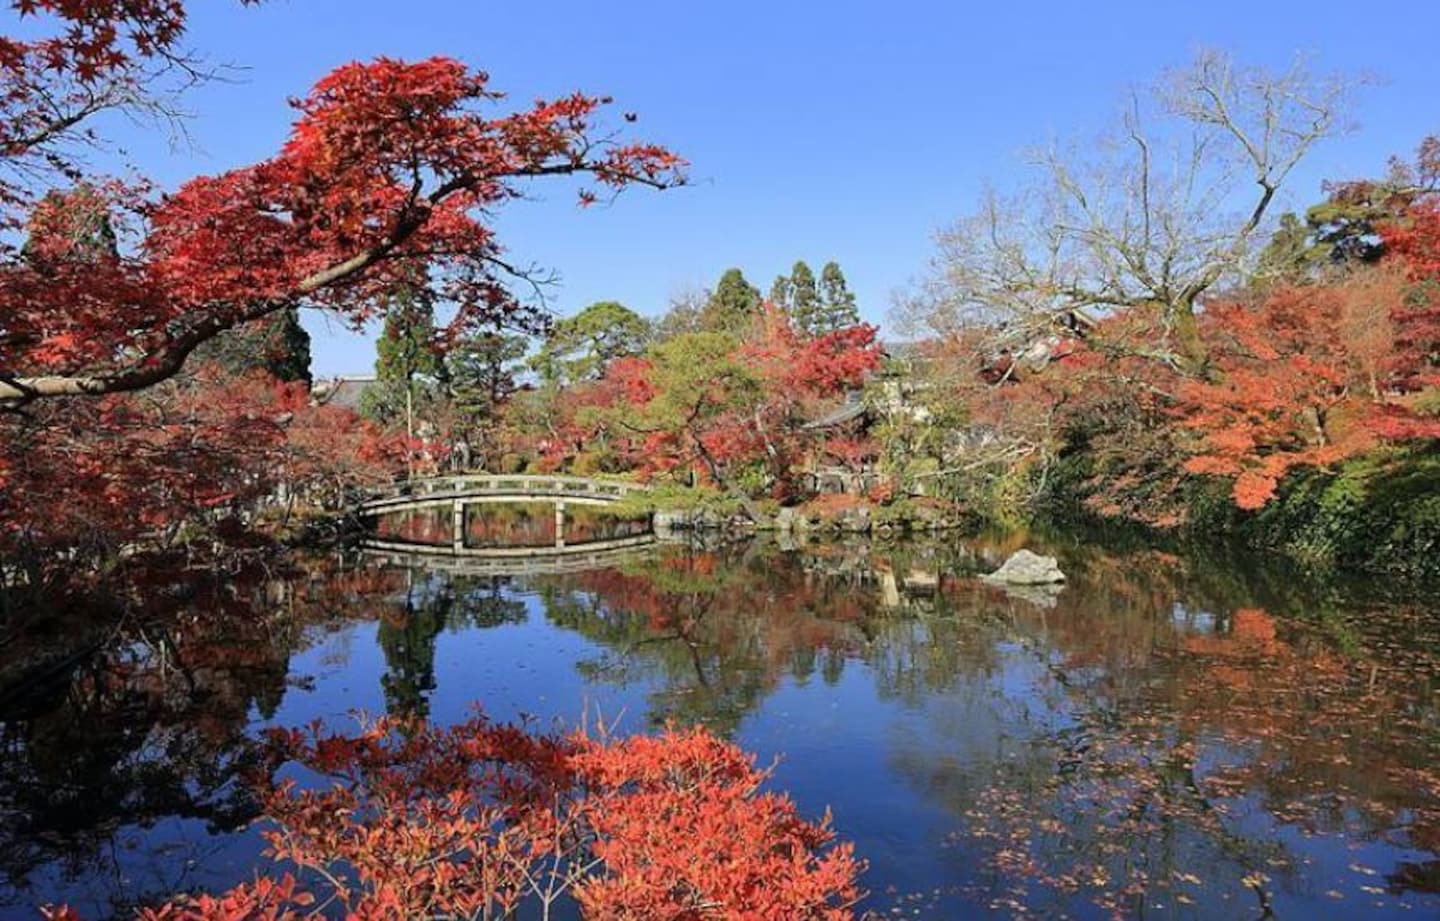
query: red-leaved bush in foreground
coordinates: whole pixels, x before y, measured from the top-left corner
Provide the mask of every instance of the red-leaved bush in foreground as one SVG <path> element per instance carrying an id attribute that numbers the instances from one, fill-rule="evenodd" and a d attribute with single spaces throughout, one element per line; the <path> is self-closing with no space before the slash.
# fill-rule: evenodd
<path id="1" fill-rule="evenodd" d="M 744 751 L 700 728 L 622 739 L 539 733 L 523 726 L 495 724 L 479 716 L 452 728 L 379 719 L 355 735 L 331 735 L 319 728 L 271 733 L 272 767 L 293 760 L 310 776 L 260 783 L 267 814 L 275 825 L 265 833 L 275 859 L 293 865 L 284 875 L 244 884 L 222 894 L 189 896 L 138 913 L 142 921 L 273 921 L 343 916 L 348 919 L 505 918 L 523 907 L 527 916 L 547 917 L 563 899 L 575 899 L 588 919 L 839 919 L 852 917 L 861 865 L 849 844 L 834 844 L 828 816 L 816 824 L 802 819 L 788 796 L 759 791 L 766 775 Z M 50 921 L 78 921 L 78 915 L 64 906 L 43 912 Z"/>

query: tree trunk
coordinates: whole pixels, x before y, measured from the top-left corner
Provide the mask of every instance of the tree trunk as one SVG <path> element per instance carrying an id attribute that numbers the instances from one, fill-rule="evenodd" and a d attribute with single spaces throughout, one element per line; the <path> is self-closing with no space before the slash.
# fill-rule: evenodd
<path id="1" fill-rule="evenodd" d="M 759 522 L 766 518 L 762 510 L 746 495 L 732 486 L 722 474 L 718 464 L 709 453 L 699 438 L 692 435 L 692 439 L 695 444 L 697 452 L 706 466 L 710 474 L 722 491 L 737 499 L 746 515 L 754 522 Z"/>
<path id="2" fill-rule="evenodd" d="M 1193 301 L 1176 305 L 1168 311 L 1170 325 L 1174 332 L 1178 354 L 1180 370 L 1186 374 L 1197 377 L 1205 377 L 1208 367 L 1208 351 L 1199 330 Z"/>

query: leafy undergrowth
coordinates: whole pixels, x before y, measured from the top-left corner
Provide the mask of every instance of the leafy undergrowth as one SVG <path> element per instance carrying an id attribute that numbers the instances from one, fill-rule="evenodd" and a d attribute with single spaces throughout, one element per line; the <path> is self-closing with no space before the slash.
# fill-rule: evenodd
<path id="1" fill-rule="evenodd" d="M 684 513 L 706 513 L 721 517 L 728 517 L 741 511 L 741 504 L 737 499 L 714 489 L 699 487 L 689 487 L 670 484 L 654 484 L 645 492 L 631 493 L 613 506 L 620 514 L 641 514 L 657 512 Z"/>
<path id="2" fill-rule="evenodd" d="M 1202 492 L 1192 504 L 1191 533 L 1229 535 L 1251 547 L 1277 549 L 1312 566 L 1343 570 L 1377 572 L 1418 579 L 1440 577 L 1440 455 L 1432 451 L 1385 452 L 1351 460 L 1332 472 L 1308 471 L 1295 473 L 1282 484 L 1278 498 L 1257 512 L 1245 512 Z"/>

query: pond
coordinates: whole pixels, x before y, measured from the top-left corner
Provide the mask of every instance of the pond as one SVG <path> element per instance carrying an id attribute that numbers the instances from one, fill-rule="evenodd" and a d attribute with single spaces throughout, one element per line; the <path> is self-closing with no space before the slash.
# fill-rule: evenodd
<path id="1" fill-rule="evenodd" d="M 158 577 L 118 593 L 130 606 L 72 609 L 67 621 L 15 627 L 0 654 L 0 917 L 27 917 L 36 903 L 66 899 L 94 919 L 187 887 L 232 885 L 265 865 L 241 776 L 261 729 L 321 721 L 348 728 L 356 711 L 423 714 L 443 723 L 461 721 L 476 702 L 494 719 L 618 722 L 622 732 L 701 722 L 775 764 L 772 785 L 791 793 L 807 816 L 833 809 L 835 827 L 868 860 L 866 908 L 881 916 L 1260 917 L 1436 917 L 1440 908 L 1440 613 L 1417 598 L 1378 598 L 1378 586 L 1316 584 L 1283 567 L 1061 536 L 1011 535 L 789 546 L 772 540 L 713 549 L 667 543 L 636 549 L 579 571 L 467 572 L 462 560 L 349 551 L 186 581 Z M 1007 592 L 976 579 L 1023 545 L 1057 554 L 1071 579 L 1060 592 Z M 519 512 L 517 520 L 543 542 L 545 516 Z M 389 524 L 390 535 L 423 536 L 427 527 L 414 521 Z M 493 540 L 491 530 L 473 524 L 472 539 Z"/>

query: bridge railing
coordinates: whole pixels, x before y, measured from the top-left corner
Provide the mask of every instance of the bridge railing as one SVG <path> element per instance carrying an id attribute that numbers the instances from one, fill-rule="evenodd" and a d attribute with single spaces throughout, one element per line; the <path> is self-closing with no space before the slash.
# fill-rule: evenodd
<path id="1" fill-rule="evenodd" d="M 632 494 L 648 491 L 644 485 L 625 481 L 570 476 L 485 474 L 481 475 L 456 475 L 399 482 L 374 489 L 364 504 L 390 500 L 417 499 L 440 495 L 485 493 L 544 496 L 578 494 L 600 498 L 620 499 Z"/>

